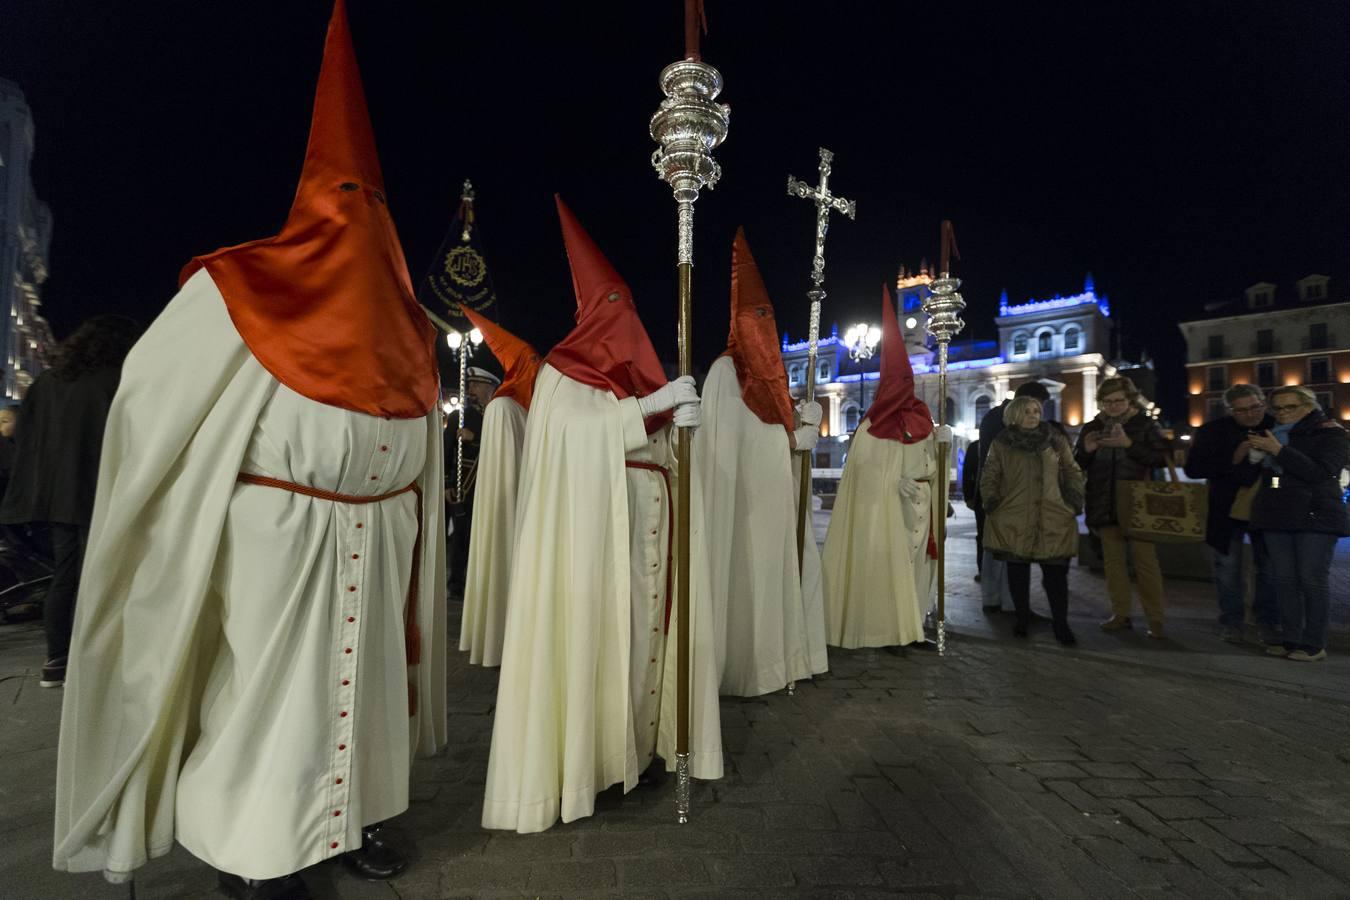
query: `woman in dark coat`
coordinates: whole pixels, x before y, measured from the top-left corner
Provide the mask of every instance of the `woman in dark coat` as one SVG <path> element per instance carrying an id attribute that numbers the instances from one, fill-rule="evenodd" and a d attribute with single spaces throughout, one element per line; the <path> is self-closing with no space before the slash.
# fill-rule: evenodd
<path id="1" fill-rule="evenodd" d="M 19 414 L 21 423 L 13 467 L 0 511 L 0 524 L 47 523 L 55 568 L 44 604 L 44 626 L 48 648 L 40 685 L 46 687 L 63 685 L 83 552 L 92 515 L 104 427 L 119 380 L 122 362 L 141 331 L 133 321 L 119 316 L 99 316 L 86 321 L 59 348 L 57 365 L 42 372 L 27 390 Z"/>
<path id="2" fill-rule="evenodd" d="M 1163 637 L 1163 593 L 1161 572 L 1153 543 L 1127 538 L 1118 523 L 1116 510 L 1119 481 L 1152 479 L 1152 470 L 1165 464 L 1167 440 L 1155 422 L 1144 412 L 1141 395 L 1129 377 L 1122 376 L 1105 379 L 1096 391 L 1101 413 L 1082 428 L 1074 457 L 1086 476 L 1086 524 L 1101 540 L 1106 579 L 1113 615 L 1100 626 L 1108 632 L 1131 628 L 1131 588 L 1126 555 L 1127 544 L 1132 555 L 1139 586 L 1140 601 L 1148 623 L 1148 637 Z"/>
<path id="3" fill-rule="evenodd" d="M 1350 532 L 1340 480 L 1341 471 L 1350 463 L 1350 435 L 1321 411 L 1313 393 L 1303 386 L 1275 388 L 1268 400 L 1277 424 L 1274 429 L 1248 439 L 1258 451 L 1264 452 L 1262 486 L 1253 503 L 1251 526 L 1261 531 L 1270 555 L 1281 612 L 1283 643 L 1269 647 L 1267 653 L 1302 662 L 1325 659 L 1329 598 L 1329 571 L 1338 538 Z"/>

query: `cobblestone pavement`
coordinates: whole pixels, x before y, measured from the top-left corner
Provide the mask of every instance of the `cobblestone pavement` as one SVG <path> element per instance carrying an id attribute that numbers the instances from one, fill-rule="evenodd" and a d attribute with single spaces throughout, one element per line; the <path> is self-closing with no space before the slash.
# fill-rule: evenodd
<path id="1" fill-rule="evenodd" d="M 830 651 L 831 672 L 786 694 L 722 702 L 727 777 L 695 786 L 691 824 L 673 824 L 673 779 L 658 787 L 602 794 L 595 817 L 531 836 L 488 833 L 478 827 L 497 673 L 469 667 L 454 653 L 450 675 L 452 745 L 442 756 L 415 766 L 412 809 L 390 828 L 415 848 L 415 864 L 390 885 L 358 882 L 330 863 L 305 872 L 320 898 L 589 897 L 678 898 L 867 898 L 909 893 L 933 896 L 1088 897 L 1350 896 L 1350 654 L 1307 666 L 1265 658 L 1254 648 L 1222 644 L 1211 636 L 1210 585 L 1169 585 L 1169 641 L 1101 634 L 1091 623 L 1106 612 L 1098 577 L 1076 569 L 1072 581 L 1080 647 L 1062 650 L 1043 629 L 1024 642 L 1007 637 L 1010 617 L 981 614 L 957 520 L 949 607 L 955 633 L 945 659 L 930 651 Z M 127 889 L 106 885 L 98 875 L 66 876 L 49 870 L 55 746 L 61 692 L 35 687 L 42 646 L 34 625 L 0 627 L 0 894 L 7 898 L 126 898 Z M 136 889 L 140 899 L 214 897 L 212 872 L 181 850 L 144 868 Z"/>

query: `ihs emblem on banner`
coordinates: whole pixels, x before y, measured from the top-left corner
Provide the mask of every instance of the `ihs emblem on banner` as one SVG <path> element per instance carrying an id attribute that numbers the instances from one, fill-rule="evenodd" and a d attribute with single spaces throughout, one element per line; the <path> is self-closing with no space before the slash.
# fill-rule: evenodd
<path id="1" fill-rule="evenodd" d="M 481 283 L 486 273 L 486 266 L 482 257 L 471 246 L 459 246 L 450 251 L 445 257 L 444 268 L 449 277 L 457 284 L 465 288 L 473 288 Z"/>

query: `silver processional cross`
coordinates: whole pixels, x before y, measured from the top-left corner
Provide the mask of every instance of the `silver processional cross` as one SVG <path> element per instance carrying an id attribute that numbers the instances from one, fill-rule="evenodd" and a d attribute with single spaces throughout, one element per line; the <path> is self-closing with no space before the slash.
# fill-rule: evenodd
<path id="1" fill-rule="evenodd" d="M 811 276 L 813 287 L 806 293 L 811 300 L 808 334 L 808 361 L 805 394 L 807 403 L 814 401 L 816 379 L 814 375 L 818 350 L 821 304 L 826 294 L 823 289 L 824 273 L 824 248 L 831 210 L 839 212 L 853 220 L 856 213 L 856 202 L 831 195 L 829 185 L 833 153 L 825 148 L 819 148 L 819 185 L 813 188 L 790 175 L 788 179 L 788 195 L 814 200 L 817 209 L 815 245 Z M 811 502 L 811 453 L 802 453 L 797 528 L 799 573 L 801 572 L 806 535 L 806 521 Z M 787 686 L 792 693 L 792 683 Z"/>

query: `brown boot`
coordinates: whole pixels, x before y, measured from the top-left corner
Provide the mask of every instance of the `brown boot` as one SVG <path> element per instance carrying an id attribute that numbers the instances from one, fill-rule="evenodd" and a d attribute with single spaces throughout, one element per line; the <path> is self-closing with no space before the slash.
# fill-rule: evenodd
<path id="1" fill-rule="evenodd" d="M 1111 618 L 1101 623 L 1100 628 L 1104 631 L 1111 632 L 1132 629 L 1131 619 L 1127 616 L 1113 615 Z"/>

